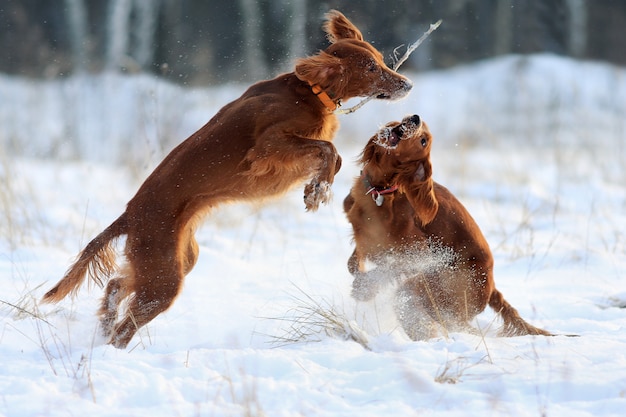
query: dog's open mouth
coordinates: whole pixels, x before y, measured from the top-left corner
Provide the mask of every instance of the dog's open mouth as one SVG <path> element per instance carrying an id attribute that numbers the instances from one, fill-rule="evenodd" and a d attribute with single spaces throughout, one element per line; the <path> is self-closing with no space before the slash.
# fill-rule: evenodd
<path id="1" fill-rule="evenodd" d="M 402 138 L 403 133 L 402 130 L 397 127 L 395 128 L 390 130 L 389 135 L 387 142 L 390 147 L 396 147 Z"/>
<path id="2" fill-rule="evenodd" d="M 391 149 L 396 148 L 401 140 L 411 139 L 414 136 L 416 131 L 421 125 L 421 118 L 417 115 L 405 117 L 402 122 L 394 127 L 385 127 L 379 131 L 375 142 L 380 146 Z"/>
<path id="3" fill-rule="evenodd" d="M 374 141 L 377 145 L 387 149 L 391 149 L 396 148 L 401 138 L 398 134 L 397 126 L 396 128 L 387 127 L 378 131 L 375 137 Z"/>

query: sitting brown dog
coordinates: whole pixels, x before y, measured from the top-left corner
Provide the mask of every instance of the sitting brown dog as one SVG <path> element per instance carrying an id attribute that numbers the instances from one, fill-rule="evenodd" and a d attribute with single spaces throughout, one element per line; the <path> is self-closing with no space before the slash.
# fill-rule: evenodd
<path id="1" fill-rule="evenodd" d="M 470 214 L 448 189 L 433 181 L 430 157 L 432 137 L 427 126 L 417 114 L 396 122 L 389 123 L 370 139 L 361 156 L 362 172 L 344 201 L 344 209 L 353 227 L 356 247 L 348 262 L 348 269 L 354 277 L 352 294 L 355 299 L 365 301 L 374 297 L 382 285 L 395 280 L 400 281 L 395 305 L 398 318 L 406 333 L 415 341 L 434 336 L 438 325 L 447 331 L 467 328 L 470 321 L 488 305 L 503 318 L 504 325 L 501 332 L 504 336 L 527 335 L 550 335 L 550 333 L 526 323 L 495 287 L 493 276 L 493 259 L 488 243 Z M 368 262 L 374 263 L 376 267 L 368 271 Z"/>

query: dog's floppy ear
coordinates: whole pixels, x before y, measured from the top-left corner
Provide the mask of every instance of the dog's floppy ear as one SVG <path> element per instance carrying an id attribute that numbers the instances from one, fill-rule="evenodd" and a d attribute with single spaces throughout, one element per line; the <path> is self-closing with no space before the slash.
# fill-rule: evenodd
<path id="1" fill-rule="evenodd" d="M 360 156 L 358 161 L 363 165 L 365 165 L 369 163 L 374 157 L 376 153 L 376 149 L 378 145 L 375 143 L 373 139 L 370 139 L 364 148 Z"/>
<path id="2" fill-rule="evenodd" d="M 340 12 L 336 10 L 331 10 L 326 15 L 327 20 L 324 26 L 324 30 L 327 34 L 328 42 L 334 43 L 342 39 L 354 39 L 363 41 L 363 37 L 359 29 L 354 25 Z"/>
<path id="3" fill-rule="evenodd" d="M 432 179 L 432 166 L 429 159 L 423 159 L 418 162 L 416 168 L 410 172 L 403 173 L 399 181 L 399 185 L 409 201 L 415 212 L 416 219 L 423 227 L 432 222 L 436 215 L 438 210 L 438 202 L 435 195 L 434 188 L 434 183 Z"/>
<path id="4" fill-rule="evenodd" d="M 344 71 L 341 59 L 322 51 L 317 55 L 298 59 L 296 62 L 295 71 L 296 76 L 301 80 L 309 82 L 311 85 L 318 84 L 326 86 L 329 80 L 339 80 L 347 77 L 340 77 Z"/>

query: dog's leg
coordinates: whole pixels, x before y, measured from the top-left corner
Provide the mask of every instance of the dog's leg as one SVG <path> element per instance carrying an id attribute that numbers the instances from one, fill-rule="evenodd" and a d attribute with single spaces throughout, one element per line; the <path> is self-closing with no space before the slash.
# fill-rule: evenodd
<path id="1" fill-rule="evenodd" d="M 353 275 L 354 279 L 352 285 L 352 290 L 351 295 L 355 300 L 362 301 L 368 301 L 375 297 L 378 292 L 379 286 L 380 286 L 376 278 L 371 276 L 371 273 L 361 272 L 361 263 L 356 249 L 355 249 L 349 259 L 347 264 L 349 273 Z"/>
<path id="2" fill-rule="evenodd" d="M 170 307 L 180 290 L 184 275 L 195 261 L 196 246 L 195 241 L 181 240 L 186 234 L 179 234 L 177 239 L 174 234 L 158 230 L 152 230 L 152 236 L 131 241 L 126 251 L 129 264 L 133 271 L 132 287 L 128 288 L 129 293 L 133 292 L 125 315 L 122 320 L 115 325 L 109 342 L 117 348 L 125 348 L 138 330 Z"/>
<path id="3" fill-rule="evenodd" d="M 368 301 L 374 298 L 380 291 L 383 284 L 391 281 L 388 274 L 383 271 L 382 268 L 377 268 L 368 272 L 358 272 L 353 274 L 354 278 L 352 285 L 351 297 L 358 301 Z"/>
<path id="4" fill-rule="evenodd" d="M 110 280 L 107 285 L 101 304 L 98 314 L 100 320 L 101 332 L 104 337 L 109 338 L 112 333 L 113 327 L 118 315 L 119 307 L 122 301 L 130 295 L 130 290 L 133 286 L 134 275 L 132 268 L 128 263 L 121 268 L 118 277 Z"/>
<path id="5" fill-rule="evenodd" d="M 186 250 L 184 256 L 183 269 L 183 273 L 185 276 L 192 270 L 196 263 L 199 255 L 199 246 L 194 236 L 193 235 L 193 231 L 190 231 L 187 241 L 187 245 Z"/>
<path id="6" fill-rule="evenodd" d="M 109 281 L 106 288 L 98 314 L 100 318 L 101 331 L 103 336 L 109 338 L 113 329 L 113 325 L 117 318 L 119 303 L 128 295 L 125 284 L 122 281 L 128 278 L 116 278 Z"/>
<path id="7" fill-rule="evenodd" d="M 414 279 L 406 282 L 399 288 L 396 294 L 396 298 L 395 309 L 398 321 L 407 335 L 413 340 L 427 340 L 437 335 L 437 323 L 430 315 L 424 305 L 423 295 L 416 288 L 418 280 Z"/>
<path id="8" fill-rule="evenodd" d="M 276 187 L 276 191 L 284 191 L 298 181 L 310 179 L 310 183 L 305 186 L 304 195 L 304 200 L 307 210 L 316 211 L 320 203 L 327 203 L 330 199 L 330 187 L 334 180 L 335 175 L 341 167 L 341 159 L 334 145 L 327 141 L 312 139 L 296 136 L 283 137 L 279 138 L 275 135 L 268 139 L 259 139 L 259 143 L 249 150 L 243 162 L 245 170 L 244 174 L 263 184 L 266 177 L 271 176 L 271 184 L 281 184 Z"/>
<path id="9" fill-rule="evenodd" d="M 359 266 L 360 264 L 358 255 L 357 254 L 357 250 L 355 249 L 349 259 L 347 264 L 348 270 L 352 275 L 358 274 L 360 269 Z"/>
<path id="10" fill-rule="evenodd" d="M 131 300 L 126 314 L 123 320 L 116 325 L 111 336 L 110 343 L 116 347 L 122 349 L 126 347 L 139 328 L 145 325 L 170 307 L 179 292 L 183 276 L 181 272 L 177 273 L 170 271 L 162 271 L 160 275 L 148 286 L 143 286 L 137 290 Z"/>
<path id="11" fill-rule="evenodd" d="M 344 212 L 347 214 L 349 213 L 355 202 L 354 196 L 350 193 L 344 198 L 343 205 Z"/>
<path id="12" fill-rule="evenodd" d="M 387 259 L 385 255 L 379 254 L 371 259 L 365 256 L 357 254 L 356 248 L 348 261 L 348 270 L 354 276 L 351 295 L 356 301 L 368 301 L 375 297 L 383 288 L 396 282 L 400 279 L 403 273 L 402 268 L 395 263 L 393 259 Z M 372 269 L 366 271 L 366 264 L 367 260 L 371 261 L 376 266 Z"/>
<path id="13" fill-rule="evenodd" d="M 326 204 L 330 201 L 331 195 L 331 186 L 334 180 L 334 176 L 339 170 L 341 166 L 341 158 L 334 147 L 331 143 L 322 141 L 323 144 L 327 144 L 329 146 L 322 146 L 320 156 L 320 166 L 319 170 L 313 177 L 310 183 L 305 186 L 304 193 L 304 201 L 307 210 L 314 211 L 318 209 L 320 203 Z"/>

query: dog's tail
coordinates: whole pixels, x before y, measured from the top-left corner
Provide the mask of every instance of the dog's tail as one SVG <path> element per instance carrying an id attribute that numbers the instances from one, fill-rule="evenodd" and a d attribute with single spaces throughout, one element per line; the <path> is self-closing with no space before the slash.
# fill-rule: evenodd
<path id="1" fill-rule="evenodd" d="M 60 301 L 70 293 L 74 296 L 78 291 L 79 287 L 83 282 L 86 275 L 100 286 L 104 286 L 102 276 L 109 278 L 116 268 L 115 257 L 115 252 L 113 244 L 117 237 L 127 233 L 127 224 L 126 213 L 124 213 L 89 243 L 87 245 L 80 254 L 77 260 L 68 270 L 63 278 L 50 290 L 43 297 L 41 302 L 47 302 L 54 303 Z"/>
<path id="2" fill-rule="evenodd" d="M 491 308 L 502 317 L 504 324 L 500 334 L 503 336 L 508 336 L 537 335 L 552 336 L 552 334 L 547 331 L 531 325 L 521 318 L 517 310 L 508 303 L 497 289 L 494 289 L 488 303 Z"/>

